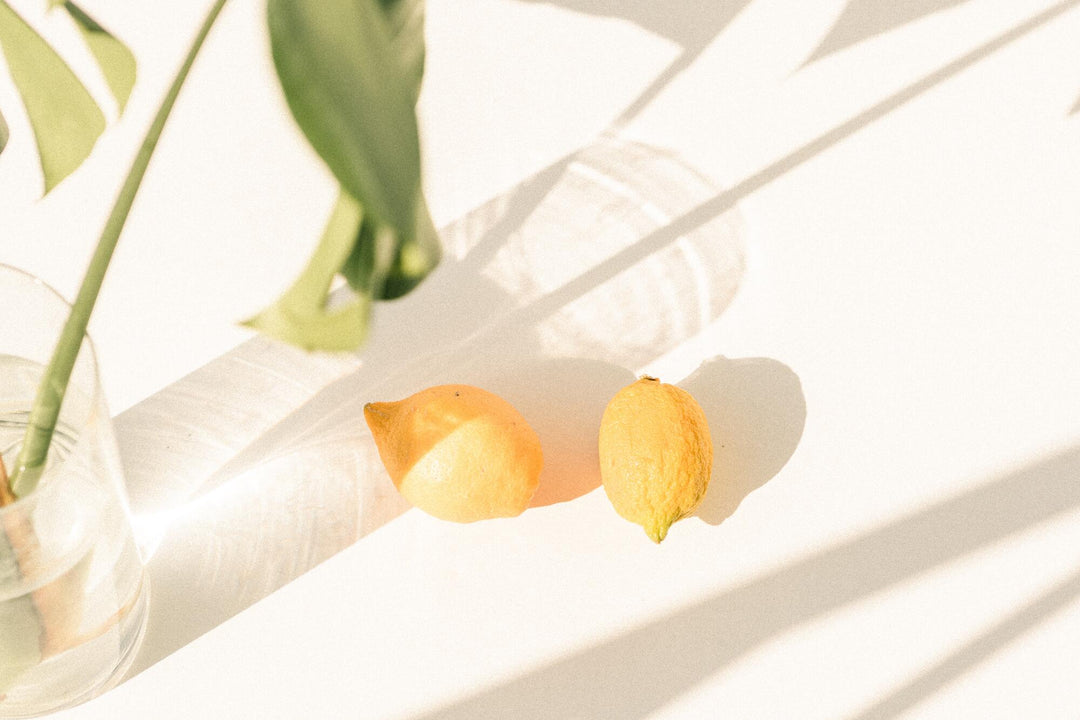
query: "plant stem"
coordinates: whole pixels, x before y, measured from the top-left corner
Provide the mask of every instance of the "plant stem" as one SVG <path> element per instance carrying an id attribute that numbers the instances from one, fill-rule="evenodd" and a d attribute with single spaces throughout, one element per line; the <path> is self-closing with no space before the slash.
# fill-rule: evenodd
<path id="1" fill-rule="evenodd" d="M 162 131 L 196 56 L 226 0 L 215 0 L 159 108 L 134 160 L 102 232 L 88 269 L 37 392 L 22 445 L 10 481 L 11 490 L 19 497 L 34 491 L 42 473 L 62 402 L 87 326 L 110 260 Z"/>

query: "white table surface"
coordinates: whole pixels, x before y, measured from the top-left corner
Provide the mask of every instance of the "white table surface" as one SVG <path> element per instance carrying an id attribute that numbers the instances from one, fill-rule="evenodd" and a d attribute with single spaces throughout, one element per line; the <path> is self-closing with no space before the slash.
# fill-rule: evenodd
<path id="1" fill-rule="evenodd" d="M 448 245 L 446 262 L 414 295 L 380 309 L 374 341 L 359 358 L 309 358 L 249 335 L 235 324 L 277 296 L 309 253 L 334 195 L 329 176 L 295 130 L 271 73 L 260 1 L 228 5 L 182 95 L 132 215 L 92 323 L 155 592 L 150 629 L 133 678 L 61 718 L 763 718 L 1075 718 L 1080 716 L 1080 90 L 1080 2 L 1036 0 L 670 0 L 431 0 L 428 12 L 429 63 L 420 110 L 429 203 Z M 455 526 L 404 507 L 389 488 L 358 411 L 364 400 L 397 398 L 435 381 L 458 378 L 494 388 L 529 410 L 548 444 L 546 502 L 514 519 Z M 0 261 L 34 272 L 71 296 L 138 139 L 207 4 L 86 0 L 85 6 L 133 46 L 141 71 L 128 111 L 101 141 L 87 165 L 44 200 L 6 75 L 0 91 L 13 139 L 0 161 Z M 687 385 L 706 405 L 727 482 L 714 485 L 701 516 L 678 523 L 660 547 L 614 513 L 589 470 L 575 470 L 604 398 L 636 372 Z M 648 209 L 625 234 L 589 209 L 597 197 Z M 629 186 L 596 174 L 628 158 Z M 12 3 L 39 20 L 33 1 Z"/>

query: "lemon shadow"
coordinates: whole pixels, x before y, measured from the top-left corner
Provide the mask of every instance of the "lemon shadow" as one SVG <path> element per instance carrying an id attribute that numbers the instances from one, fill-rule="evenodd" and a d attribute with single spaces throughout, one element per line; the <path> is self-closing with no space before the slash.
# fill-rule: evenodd
<path id="1" fill-rule="evenodd" d="M 481 311 L 479 323 L 449 317 L 429 292 L 434 276 L 408 297 L 381 307 L 376 322 L 405 332 L 375 337 L 359 368 L 311 367 L 319 358 L 281 362 L 288 351 L 259 337 L 118 416 L 116 427 L 134 510 L 175 516 L 158 531 L 167 551 L 155 553 L 148 567 L 155 585 L 150 633 L 128 679 L 404 511 L 393 487 L 380 476 L 368 433 L 358 432 L 358 409 L 349 398 L 377 399 L 376 390 L 391 385 L 419 387 L 428 376 L 425 368 L 481 351 L 488 337 L 535 326 L 647 258 L 708 225 L 750 195 L 1080 4 L 1080 0 L 1062 0 L 945 64 L 708 199 L 702 199 L 557 288 L 503 314 L 489 312 L 509 300 L 504 292 L 480 280 L 485 263 L 513 238 L 527 240 L 520 224 L 548 199 L 569 165 L 557 162 L 543 176 L 544 182 L 525 185 L 499 205 L 495 224 L 482 222 L 480 230 L 497 227 L 476 257 L 464 256 L 458 276 L 470 293 L 487 289 L 484 299 L 469 306 Z M 234 484 L 247 472 L 281 477 L 285 501 L 256 492 L 262 514 L 252 514 L 250 504 L 238 502 L 209 515 L 195 501 Z M 303 524 L 285 526 L 299 506 L 338 510 L 341 498 L 359 497 L 378 512 L 347 513 L 343 516 L 305 518 Z M 419 318 L 430 318 L 444 340 L 462 343 L 433 358 L 407 329 Z M 321 443 L 344 455 L 334 474 L 297 456 L 297 447 L 315 450 Z M 539 673 L 536 678 L 494 694 L 514 699 L 522 689 L 560 689 L 561 674 Z M 276 389 L 296 385 L 296 392 L 277 402 L 243 368 L 262 365 Z M 639 717 L 634 708 L 650 706 L 646 698 L 615 696 L 610 701 L 628 700 L 622 718 Z M 636 348 L 604 348 L 603 360 L 624 361 Z M 313 486 L 325 488 L 328 498 L 312 502 L 302 494 Z M 671 634 L 666 626 L 662 632 L 645 634 L 643 648 Z M 716 497 L 706 497 L 702 517 L 723 516 L 723 510 L 709 514 Z M 714 296 L 712 318 L 723 308 L 727 292 Z M 280 521 L 280 534 L 273 536 L 263 530 L 269 520 Z M 674 697 L 683 685 L 671 681 L 660 695 Z M 735 630 L 764 619 L 753 615 L 738 619 Z M 476 237 L 475 218 L 466 217 L 466 235 Z M 621 645 L 615 655 L 622 663 L 634 655 Z M 589 678 L 576 663 L 567 678 Z M 329 528 L 341 526 L 344 537 L 327 538 Z M 465 710 L 476 707 L 487 695 L 461 704 Z M 297 475 L 296 468 L 314 469 L 311 479 Z M 860 584 L 858 597 L 873 591 L 876 586 Z M 803 596 L 812 596 L 814 588 L 795 587 Z M 265 583 L 249 581 L 254 569 Z M 584 669 L 597 665 L 591 653 Z M 662 345 L 652 342 L 651 348 L 659 356 Z M 871 570 L 892 565 L 874 561 Z M 580 347 L 560 353 L 582 355 Z M 402 368 L 402 359 L 421 354 Z M 479 717 L 466 711 L 452 717 Z M 451 270 L 447 261 L 437 273 Z M 573 340 L 563 331 L 559 340 Z"/>
<path id="2" fill-rule="evenodd" d="M 806 405 L 799 377 L 785 364 L 769 358 L 729 358 L 718 356 L 702 364 L 694 373 L 678 384 L 693 395 L 706 414 L 714 450 L 712 474 L 708 491 L 696 513 L 697 517 L 712 525 L 717 525 L 730 516 L 747 496 L 773 478 L 784 466 L 793 454 L 801 438 L 806 418 Z"/>
<path id="3" fill-rule="evenodd" d="M 537 492 L 529 507 L 539 507 L 573 500 L 601 486 L 597 440 L 600 423 L 606 404 L 619 389 L 635 379 L 628 369 L 612 363 L 581 358 L 542 358 L 523 354 L 516 357 L 503 356 L 476 368 L 478 377 L 490 389 L 505 398 L 525 416 L 539 436 L 543 450 L 544 464 Z"/>

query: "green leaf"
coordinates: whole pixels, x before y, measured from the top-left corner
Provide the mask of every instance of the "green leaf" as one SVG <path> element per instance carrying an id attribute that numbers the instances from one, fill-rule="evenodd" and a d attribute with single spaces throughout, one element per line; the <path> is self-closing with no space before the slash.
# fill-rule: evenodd
<path id="1" fill-rule="evenodd" d="M 214 0 L 157 110 L 130 167 L 99 237 L 98 242 L 35 396 L 23 440 L 9 486 L 20 498 L 33 491 L 42 475 L 66 389 L 83 341 L 88 323 L 114 251 L 165 125 L 200 50 L 227 0 Z"/>
<path id="2" fill-rule="evenodd" d="M 0 151 L 1 153 L 6 145 L 9 136 L 9 130 L 2 113 L 0 113 Z"/>
<path id="3" fill-rule="evenodd" d="M 372 303 L 381 288 L 381 280 L 390 265 L 395 244 L 381 230 L 375 229 L 374 235 L 362 241 L 365 215 L 359 203 L 342 189 L 314 254 L 297 280 L 274 304 L 244 324 L 266 334 L 309 350 L 353 350 L 367 337 Z M 353 280 L 364 279 L 355 286 L 356 294 L 342 306 L 331 308 L 329 294 L 333 279 L 344 266 L 350 266 Z"/>
<path id="4" fill-rule="evenodd" d="M 425 64 L 424 14 L 425 6 L 423 0 L 381 0 L 382 7 L 387 16 L 387 23 L 391 39 L 391 56 L 396 59 L 405 79 L 409 83 L 414 106 L 419 96 Z"/>
<path id="5" fill-rule="evenodd" d="M 353 246 L 340 271 L 352 289 L 358 293 L 376 297 L 381 294 L 381 278 L 375 277 L 375 263 L 377 244 L 383 244 L 383 254 L 396 254 L 397 242 L 392 230 L 384 225 L 380 225 L 371 214 L 365 216 L 355 237 Z"/>
<path id="6" fill-rule="evenodd" d="M 380 299 L 394 299 L 411 291 L 438 264 L 441 254 L 439 240 L 422 193 L 417 198 L 413 236 L 398 239 L 399 243 L 392 266 L 384 279 Z M 392 38 L 391 54 L 398 62 L 411 89 L 414 105 L 419 97 L 425 65 L 424 13 L 425 5 L 424 0 L 381 0 Z"/>
<path id="7" fill-rule="evenodd" d="M 404 13 L 387 15 L 383 6 L 396 9 L 398 5 L 379 0 L 268 0 L 268 21 L 273 59 L 288 104 L 300 128 L 341 184 L 365 209 L 406 239 L 414 233 L 416 206 L 420 192 L 420 150 L 414 106 L 415 89 L 395 51 L 390 21 L 413 17 Z M 407 46 L 403 41 L 396 49 L 400 51 Z"/>
<path id="8" fill-rule="evenodd" d="M 91 52 L 94 56 L 111 91 L 117 102 L 120 114 L 124 109 L 136 80 L 136 62 L 134 56 L 128 47 L 105 29 L 73 2 L 68 1 L 53 0 L 53 5 L 62 4 L 79 28 Z"/>
<path id="9" fill-rule="evenodd" d="M 366 337 L 373 300 L 399 297 L 414 288 L 440 260 L 440 246 L 421 190 L 419 142 L 415 111 L 425 65 L 424 0 L 325 0 L 316 4 L 299 0 L 268 0 L 268 19 L 273 57 L 288 104 L 302 131 L 339 181 L 342 194 L 311 263 L 281 299 L 247 324 L 271 335 L 310 349 L 353 349 Z M 339 272 L 357 295 L 343 307 L 328 309 L 330 284 Z"/>
<path id="10" fill-rule="evenodd" d="M 77 168 L 88 155 L 105 127 L 105 119 L 100 109 L 82 84 L 60 57 L 33 28 L 18 15 L 5 0 L 0 0 L 0 42 L 13 80 L 21 96 L 35 136 L 44 177 L 46 193 Z"/>
<path id="11" fill-rule="evenodd" d="M 440 261 L 441 249 L 437 232 L 432 222 L 423 196 L 420 196 L 417 207 L 415 231 L 412 237 L 400 241 L 392 264 L 385 278 L 380 299 L 394 299 L 404 295 L 416 287 Z"/>
<path id="12" fill-rule="evenodd" d="M 355 291 L 362 293 L 370 293 L 375 299 L 394 299 L 406 294 L 416 287 L 437 264 L 440 254 L 437 234 L 421 197 L 417 207 L 416 233 L 412 239 L 400 240 L 391 228 L 380 224 L 370 215 L 366 216 L 352 252 L 340 271 Z M 389 268 L 381 268 L 379 275 L 374 274 L 373 254 L 377 247 L 380 257 L 388 258 Z"/>

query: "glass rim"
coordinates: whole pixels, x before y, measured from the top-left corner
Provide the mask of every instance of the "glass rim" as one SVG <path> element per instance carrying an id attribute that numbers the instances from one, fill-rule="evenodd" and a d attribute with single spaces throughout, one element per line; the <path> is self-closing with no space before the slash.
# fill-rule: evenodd
<path id="1" fill-rule="evenodd" d="M 50 284 L 30 272 L 0 261 L 0 275 L 10 275 L 37 286 L 45 290 L 47 294 L 63 305 L 70 313 L 72 305 L 65 297 Z M 90 374 L 93 386 L 90 393 L 90 408 L 98 407 L 102 398 L 102 388 L 96 349 L 88 330 L 83 335 L 79 353 L 80 357 L 84 351 L 88 351 L 91 365 Z M 6 515 L 27 506 L 40 492 L 47 483 L 41 482 L 27 495 L 19 497 L 7 505 L 0 507 L 0 516 Z M 83 428 L 78 428 L 79 435 Z"/>

